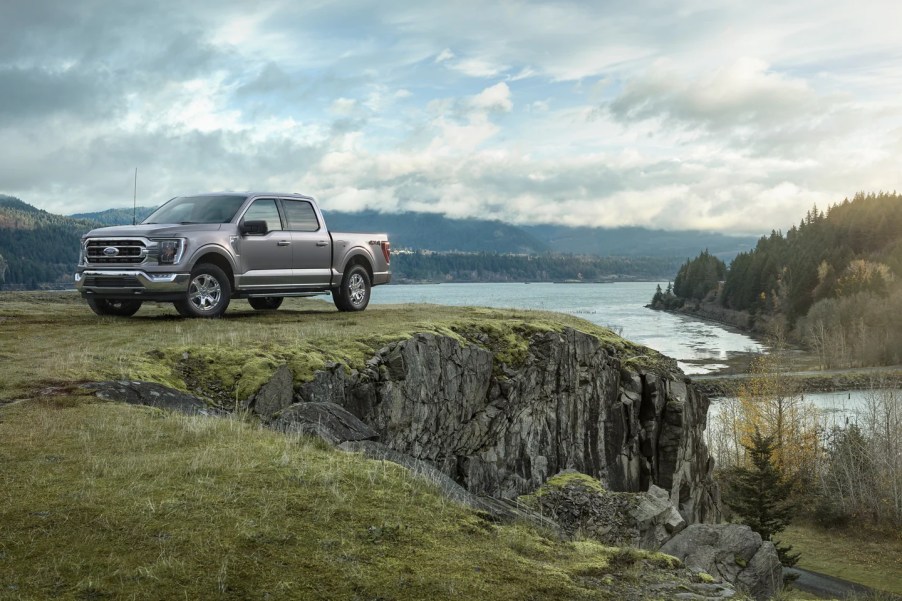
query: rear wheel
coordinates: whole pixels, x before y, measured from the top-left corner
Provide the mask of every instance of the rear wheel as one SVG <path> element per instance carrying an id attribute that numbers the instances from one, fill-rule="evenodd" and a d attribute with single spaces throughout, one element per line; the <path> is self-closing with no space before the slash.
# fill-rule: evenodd
<path id="1" fill-rule="evenodd" d="M 371 285 L 368 273 L 362 265 L 354 265 L 345 272 L 340 286 L 332 291 L 334 305 L 341 311 L 362 311 L 368 304 L 370 297 Z"/>
<path id="2" fill-rule="evenodd" d="M 218 317 L 222 315 L 229 305 L 231 296 L 229 280 L 225 273 L 218 266 L 211 264 L 200 264 L 192 271 L 188 288 L 185 299 L 174 303 L 175 307 L 180 314 L 187 317 Z"/>
<path id="3" fill-rule="evenodd" d="M 87 298 L 86 300 L 88 305 L 95 314 L 103 316 L 119 316 L 126 317 L 134 315 L 142 305 L 142 301 L 134 300 L 102 299 L 103 298 Z"/>
<path id="4" fill-rule="evenodd" d="M 275 310 L 279 308 L 284 300 L 283 297 L 254 297 L 247 299 L 252 308 L 256 310 Z"/>

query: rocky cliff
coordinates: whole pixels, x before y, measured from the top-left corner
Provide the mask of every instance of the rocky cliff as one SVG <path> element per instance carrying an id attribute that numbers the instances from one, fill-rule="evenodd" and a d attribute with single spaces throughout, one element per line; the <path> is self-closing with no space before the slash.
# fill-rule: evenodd
<path id="1" fill-rule="evenodd" d="M 256 396 L 251 406 L 266 420 L 288 429 L 299 412 L 289 408 L 293 403 L 337 403 L 372 429 L 383 444 L 417 459 L 429 461 L 474 494 L 511 499 L 535 490 L 551 476 L 567 468 L 599 478 L 607 488 L 617 491 L 646 491 L 652 483 L 668 492 L 671 501 L 690 524 L 715 520 L 717 491 L 711 476 L 712 465 L 703 437 L 708 401 L 674 368 L 644 369 L 622 359 L 614 348 L 591 335 L 570 328 L 532 334 L 516 352 L 499 352 L 490 337 L 477 335 L 472 341 L 451 335 L 423 334 L 385 346 L 358 371 L 335 364 L 315 373 L 312 380 L 295 386 L 285 367 Z"/>

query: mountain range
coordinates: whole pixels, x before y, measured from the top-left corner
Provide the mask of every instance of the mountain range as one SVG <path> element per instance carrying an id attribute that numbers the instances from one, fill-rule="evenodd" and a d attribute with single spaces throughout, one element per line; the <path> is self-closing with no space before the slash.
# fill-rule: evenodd
<path id="1" fill-rule="evenodd" d="M 677 231 L 660 230 L 641 227 L 598 228 L 545 225 L 518 226 L 495 220 L 465 219 L 451 219 L 438 214 L 418 212 L 407 212 L 392 214 L 369 210 L 354 213 L 326 211 L 325 217 L 330 230 L 387 232 L 395 249 L 427 250 L 438 252 L 487 252 L 537 255 L 547 253 L 605 256 L 688 258 L 707 248 L 710 254 L 729 262 L 738 253 L 752 249 L 758 240 L 756 236 L 731 236 L 715 232 L 683 230 Z M 121 208 L 89 213 L 73 214 L 73 218 L 93 221 L 107 225 L 132 224 L 133 208 Z M 134 212 L 139 222 L 152 211 L 152 207 L 138 207 Z"/>
<path id="2" fill-rule="evenodd" d="M 605 229 L 601 228 L 573 228 L 555 225 L 519 226 L 499 221 L 474 219 L 451 219 L 438 214 L 410 212 L 391 214 L 368 211 L 352 213 L 330 211 L 325 214 L 329 227 L 336 231 L 388 232 L 394 249 L 440 253 L 476 253 L 487 258 L 469 260 L 478 263 L 496 255 L 572 255 L 580 257 L 622 257 L 623 261 L 607 261 L 605 270 L 608 275 L 631 273 L 633 277 L 642 277 L 642 273 L 635 274 L 636 258 L 656 259 L 644 264 L 657 266 L 645 275 L 656 278 L 675 270 L 673 266 L 707 248 L 710 253 L 728 261 L 738 253 L 753 248 L 758 239 L 750 236 L 735 237 L 711 232 L 657 230 L 635 227 Z M 64 216 L 41 210 L 15 197 L 0 194 L 0 283 L 6 288 L 37 288 L 45 285 L 60 286 L 70 283 L 77 257 L 80 236 L 94 227 L 132 223 L 134 217 L 139 223 L 154 207 L 117 208 Z M 507 263 L 493 260 L 497 268 L 490 272 L 498 275 Z M 403 255 L 399 254 L 398 274 L 403 275 Z M 574 257 L 573 273 L 584 272 L 575 263 L 579 260 Z M 631 272 L 620 269 L 628 264 Z"/>

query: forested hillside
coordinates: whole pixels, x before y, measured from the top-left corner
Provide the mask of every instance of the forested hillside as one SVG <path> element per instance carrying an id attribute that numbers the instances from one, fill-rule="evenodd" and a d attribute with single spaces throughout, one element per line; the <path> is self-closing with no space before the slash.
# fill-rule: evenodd
<path id="1" fill-rule="evenodd" d="M 81 213 L 73 214 L 69 217 L 95 222 L 107 226 L 132 224 L 134 222 L 139 223 L 149 215 L 157 207 L 146 207 L 141 206 L 133 208 L 115 208 L 97 212 Z"/>
<path id="2" fill-rule="evenodd" d="M 80 236 L 97 224 L 53 214 L 38 209 L 14 197 L 0 195 L 0 283 L 5 287 L 37 288 L 41 284 L 53 284 L 60 285 L 71 281 L 78 258 Z"/>
<path id="3" fill-rule="evenodd" d="M 529 256 L 492 253 L 435 253 L 414 252 L 393 254 L 392 267 L 395 281 L 472 282 L 584 281 L 593 282 L 617 279 L 667 279 L 677 267 L 679 261 L 674 258 L 648 257 L 592 257 L 569 255 L 549 255 Z"/>
<path id="4" fill-rule="evenodd" d="M 726 308 L 784 318 L 799 339 L 818 352 L 826 366 L 896 363 L 902 358 L 902 196 L 896 193 L 859 194 L 823 210 L 813 207 L 798 224 L 784 234 L 776 231 L 760 239 L 753 250 L 737 255 L 727 271 L 718 295 L 719 303 Z M 718 283 L 710 278 L 710 258 L 705 253 L 682 266 L 680 273 L 688 276 L 683 287 L 675 286 L 673 292 L 681 299 L 700 299 L 717 289 Z"/>

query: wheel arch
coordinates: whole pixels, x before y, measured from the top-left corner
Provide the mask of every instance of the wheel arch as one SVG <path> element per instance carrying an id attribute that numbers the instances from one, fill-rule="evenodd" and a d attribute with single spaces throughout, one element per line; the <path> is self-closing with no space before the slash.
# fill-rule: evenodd
<path id="1" fill-rule="evenodd" d="M 371 284 L 374 276 L 374 271 L 371 259 L 364 250 L 357 250 L 356 252 L 352 251 L 346 259 L 341 272 L 342 276 L 351 268 L 356 265 L 362 266 L 366 271 Z"/>
<path id="2" fill-rule="evenodd" d="M 235 278 L 234 280 L 235 267 L 228 253 L 216 246 L 208 246 L 198 250 L 193 259 L 190 267 L 192 271 L 200 264 L 209 263 L 217 266 L 227 275 L 229 282 L 230 289 L 233 293 L 235 289 Z"/>

